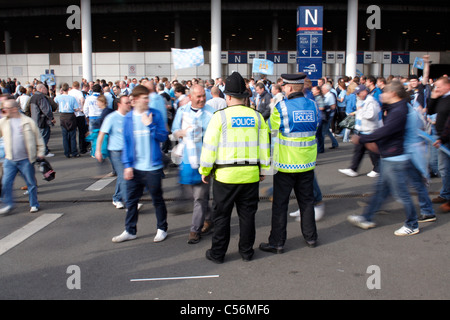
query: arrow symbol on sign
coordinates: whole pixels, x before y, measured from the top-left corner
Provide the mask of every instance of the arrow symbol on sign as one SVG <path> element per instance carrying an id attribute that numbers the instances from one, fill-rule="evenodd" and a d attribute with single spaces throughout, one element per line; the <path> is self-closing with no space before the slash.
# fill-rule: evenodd
<path id="1" fill-rule="evenodd" d="M 318 55 L 320 51 L 317 49 L 313 52 L 317 55 L 317 53 Z"/>
<path id="2" fill-rule="evenodd" d="M 304 48 L 302 52 L 305 56 L 307 54 L 307 50 L 305 49 Z"/>

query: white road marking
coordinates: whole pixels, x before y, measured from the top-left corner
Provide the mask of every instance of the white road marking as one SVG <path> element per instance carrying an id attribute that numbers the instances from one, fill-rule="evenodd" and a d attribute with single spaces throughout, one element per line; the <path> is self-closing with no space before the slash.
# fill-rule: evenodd
<path id="1" fill-rule="evenodd" d="M 132 282 L 147 281 L 153 281 L 172 280 L 177 280 L 192 279 L 211 278 L 216 278 L 220 276 L 218 275 L 207 275 L 203 276 L 195 276 L 177 277 L 158 278 L 151 278 L 137 279 L 133 279 L 129 280 Z"/>
<path id="2" fill-rule="evenodd" d="M 0 256 L 33 235 L 63 215 L 59 213 L 54 213 L 50 214 L 44 214 L 35 219 L 23 227 L 19 229 L 0 240 Z"/>
<path id="3" fill-rule="evenodd" d="M 87 188 L 84 190 L 89 191 L 99 191 L 106 187 L 109 184 L 114 181 L 117 177 L 104 177 L 97 181 Z"/>

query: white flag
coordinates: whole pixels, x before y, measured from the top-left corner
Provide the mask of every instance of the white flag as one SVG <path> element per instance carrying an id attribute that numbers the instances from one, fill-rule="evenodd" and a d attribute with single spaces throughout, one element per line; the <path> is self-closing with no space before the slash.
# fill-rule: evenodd
<path id="1" fill-rule="evenodd" d="M 174 66 L 174 69 L 180 69 L 204 65 L 204 54 L 202 46 L 199 46 L 191 49 L 177 49 L 173 48 L 171 49 L 172 53 L 172 58 Z"/>

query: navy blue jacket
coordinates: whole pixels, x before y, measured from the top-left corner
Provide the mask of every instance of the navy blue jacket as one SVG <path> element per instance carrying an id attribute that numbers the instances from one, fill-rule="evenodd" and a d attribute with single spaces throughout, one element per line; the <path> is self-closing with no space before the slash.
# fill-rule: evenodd
<path id="1" fill-rule="evenodd" d="M 373 133 L 366 135 L 360 135 L 359 143 L 363 144 L 376 141 L 381 157 L 384 158 L 402 155 L 404 152 L 404 147 L 405 131 L 408 113 L 408 108 L 406 99 L 392 104 L 382 104 L 383 115 L 386 111 L 386 115 L 383 119 L 383 126 L 377 129 Z"/>

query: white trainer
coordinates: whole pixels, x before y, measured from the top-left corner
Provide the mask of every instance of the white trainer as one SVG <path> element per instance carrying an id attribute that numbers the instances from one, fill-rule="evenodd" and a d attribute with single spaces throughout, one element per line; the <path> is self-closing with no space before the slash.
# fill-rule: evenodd
<path id="1" fill-rule="evenodd" d="M 314 205 L 315 220 L 316 222 L 321 220 L 323 218 L 325 211 L 325 204 L 322 202 L 317 203 L 319 204 Z M 298 211 L 292 212 L 290 214 L 291 217 L 295 217 L 295 221 L 301 221 L 300 212 L 300 210 L 296 210 Z"/>
<path id="2" fill-rule="evenodd" d="M 160 242 L 164 240 L 167 236 L 167 232 L 164 231 L 160 229 L 159 230 L 158 228 L 157 233 L 154 239 L 154 242 Z"/>
<path id="3" fill-rule="evenodd" d="M 338 171 L 346 175 L 351 177 L 355 177 L 359 174 L 351 169 L 338 169 Z"/>
<path id="4" fill-rule="evenodd" d="M 372 178 L 380 176 L 379 175 L 379 173 L 375 172 L 376 171 L 372 171 L 368 173 L 367 176 Z"/>
<path id="5" fill-rule="evenodd" d="M 30 213 L 34 213 L 39 211 L 39 208 L 35 206 L 32 206 L 30 209 Z"/>
<path id="6" fill-rule="evenodd" d="M 121 242 L 129 240 L 133 240 L 137 238 L 137 236 L 129 233 L 125 230 L 123 233 L 118 236 L 116 236 L 112 238 L 112 242 L 118 243 Z"/>
<path id="7" fill-rule="evenodd" d="M 319 221 L 323 218 L 325 211 L 325 204 L 323 202 L 319 202 L 314 206 L 315 216 L 315 221 Z"/>
<path id="8" fill-rule="evenodd" d="M 299 217 L 300 215 L 300 210 L 298 209 L 299 210 L 290 213 L 290 216 L 293 217 Z"/>
<path id="9" fill-rule="evenodd" d="M 414 229 L 408 228 L 410 227 L 403 226 L 402 227 L 394 232 L 395 235 L 398 236 L 406 236 L 413 235 L 419 233 L 419 229 L 418 228 Z"/>
<path id="10" fill-rule="evenodd" d="M 123 203 L 119 201 L 115 202 L 114 200 L 112 203 L 117 209 L 123 209 L 124 207 Z"/>
<path id="11" fill-rule="evenodd" d="M 9 212 L 11 211 L 13 207 L 10 205 L 9 205 L 2 207 L 0 210 L 0 214 L 4 214 Z"/>
<path id="12" fill-rule="evenodd" d="M 368 221 L 362 216 L 360 215 L 351 215 L 347 217 L 347 220 L 352 224 L 360 228 L 365 229 L 373 228 L 376 226 L 374 222 Z"/>

